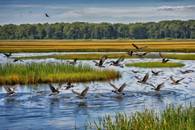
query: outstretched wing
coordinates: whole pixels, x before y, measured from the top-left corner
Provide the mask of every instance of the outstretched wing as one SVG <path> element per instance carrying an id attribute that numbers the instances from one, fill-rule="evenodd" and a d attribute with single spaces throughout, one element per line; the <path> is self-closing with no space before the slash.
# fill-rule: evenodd
<path id="1" fill-rule="evenodd" d="M 158 85 L 157 84 L 156 90 L 160 90 L 163 86 L 164 88 L 164 82 L 162 83 Z"/>
<path id="2" fill-rule="evenodd" d="M 159 52 L 159 56 L 162 58 L 164 58 L 164 57 L 161 52 Z"/>
<path id="3" fill-rule="evenodd" d="M 185 79 L 186 78 L 182 78 L 178 80 L 176 81 L 179 82 Z"/>
<path id="4" fill-rule="evenodd" d="M 175 84 L 176 80 L 171 76 L 170 77 L 170 78 Z"/>
<path id="5" fill-rule="evenodd" d="M 73 93 L 79 96 L 82 95 L 80 93 L 75 91 L 72 89 L 72 93 Z"/>
<path id="6" fill-rule="evenodd" d="M 132 42 L 132 46 L 137 49 L 139 49 L 139 47 L 133 43 Z"/>
<path id="7" fill-rule="evenodd" d="M 53 93 L 54 92 L 56 91 L 55 87 L 51 84 L 49 84 L 50 89 Z"/>
<path id="8" fill-rule="evenodd" d="M 118 91 L 118 89 L 115 85 L 110 82 L 109 83 L 114 89 Z"/>
<path id="9" fill-rule="evenodd" d="M 147 81 L 149 77 L 149 73 L 146 73 L 146 74 L 143 79 L 142 81 L 145 82 Z"/>
<path id="10" fill-rule="evenodd" d="M 7 93 L 10 93 L 14 91 L 9 87 L 5 86 L 4 86 L 4 90 L 5 89 Z"/>
<path id="11" fill-rule="evenodd" d="M 86 87 L 81 93 L 80 95 L 84 97 L 84 95 L 85 97 L 89 89 L 89 87 Z"/>
<path id="12" fill-rule="evenodd" d="M 126 86 L 126 82 L 125 84 L 124 82 L 118 90 L 120 92 L 122 92 Z"/>

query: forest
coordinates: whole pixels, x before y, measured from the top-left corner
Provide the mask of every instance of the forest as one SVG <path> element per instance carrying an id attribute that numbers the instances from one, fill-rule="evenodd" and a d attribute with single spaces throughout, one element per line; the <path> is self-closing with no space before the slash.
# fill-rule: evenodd
<path id="1" fill-rule="evenodd" d="M 170 21 L 151 22 L 145 23 L 131 23 L 127 24 L 117 23 L 90 23 L 84 22 L 62 23 L 56 23 L 48 24 L 50 23 L 38 24 L 23 24 L 19 25 L 9 24 L 0 26 L 0 39 L 56 39 L 195 39 L 195 20 L 182 21 L 178 20 L 172 20 Z"/>

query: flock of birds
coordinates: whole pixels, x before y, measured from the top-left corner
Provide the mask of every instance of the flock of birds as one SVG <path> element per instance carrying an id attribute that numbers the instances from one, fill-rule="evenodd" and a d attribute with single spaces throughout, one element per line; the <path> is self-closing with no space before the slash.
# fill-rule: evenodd
<path id="1" fill-rule="evenodd" d="M 73 89 L 71 88 L 76 87 L 70 82 L 66 82 L 68 83 L 64 86 L 61 85 L 63 84 L 59 84 L 59 87 L 55 87 L 54 85 L 50 84 L 49 83 L 49 87 L 51 92 L 52 93 L 48 96 L 57 95 L 61 92 L 61 89 L 64 90 L 72 89 L 71 92 L 81 99 L 86 97 L 87 93 L 88 93 L 89 87 L 85 87 L 85 89 L 80 92 L 76 91 Z M 109 58 L 105 55 L 98 60 L 100 61 L 93 61 L 97 67 L 105 67 L 104 63 L 105 64 L 109 64 L 111 66 L 122 67 L 124 66 L 120 63 L 123 62 L 125 58 L 121 56 L 116 60 L 112 60 L 107 62 L 105 61 Z M 149 73 L 146 73 L 144 77 L 133 76 L 137 79 L 137 83 L 149 85 L 153 88 L 150 88 L 158 92 L 160 91 L 163 86 L 164 88 L 164 82 L 161 83 L 156 85 L 152 84 L 148 82 L 149 77 Z M 114 90 L 111 91 L 116 94 L 121 97 L 121 96 L 125 95 L 124 90 L 127 85 L 128 84 L 124 83 L 121 85 L 116 85 L 110 82 L 109 81 L 109 85 L 113 87 Z M 136 46 L 138 45 L 132 44 L 133 47 L 135 47 L 136 51 L 132 51 L 127 52 L 129 56 L 131 56 L 135 55 L 140 57 L 144 57 L 149 52 L 143 52 L 144 47 L 145 48 L 147 48 L 147 46 L 141 47 Z M 13 95 L 16 93 L 15 88 L 7 86 L 4 86 L 4 88 L 9 96 Z M 172 76 L 170 76 L 169 79 L 171 80 L 171 84 L 174 85 L 180 84 L 183 79 L 184 81 L 184 78 L 176 79 Z M 160 53 L 159 54 L 159 55 L 162 59 L 162 63 L 166 63 L 171 60 L 165 57 Z M 72 65 L 76 65 L 78 60 L 76 57 L 73 61 L 67 61 L 68 64 Z M 180 70 L 181 74 L 185 74 L 195 72 L 194 70 L 183 70 L 185 71 Z M 152 70 L 152 75 L 157 76 L 163 71 L 156 71 Z M 7 58 L 11 58 L 12 54 L 13 53 L 3 53 Z M 139 71 L 133 70 L 132 71 L 134 74 L 139 73 Z M 16 62 L 20 59 L 14 59 L 13 62 Z M 141 52 L 138 51 L 142 50 Z"/>

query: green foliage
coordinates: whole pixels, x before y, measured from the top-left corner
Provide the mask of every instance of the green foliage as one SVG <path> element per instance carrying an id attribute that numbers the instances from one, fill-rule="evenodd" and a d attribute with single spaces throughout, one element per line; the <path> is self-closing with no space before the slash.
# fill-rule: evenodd
<path id="1" fill-rule="evenodd" d="M 117 72 L 112 70 L 97 70 L 88 66 L 84 65 L 72 66 L 73 65 L 61 64 L 53 64 L 49 63 L 45 64 L 38 64 L 35 63 L 26 65 L 18 64 L 10 64 L 0 65 L 0 84 L 32 84 L 41 83 L 66 82 L 70 81 L 71 82 L 81 82 L 96 81 L 109 80 L 113 79 L 121 77 L 119 76 L 121 75 Z"/>
<path id="2" fill-rule="evenodd" d="M 162 21 L 157 23 L 153 22 L 146 23 L 124 24 L 119 23 L 115 24 L 107 23 L 89 23 L 81 22 L 67 23 L 63 23 L 47 24 L 49 23 L 41 24 L 28 24 L 14 25 L 12 24 L 0 26 L 0 39 L 147 39 L 145 38 L 152 39 L 160 39 L 158 38 L 165 39 L 172 39 L 170 38 L 179 39 L 177 38 L 184 39 L 194 39 L 195 37 L 195 20 L 183 21 L 174 20 L 172 21 Z"/>
<path id="3" fill-rule="evenodd" d="M 118 113 L 115 117 L 108 116 L 110 115 L 104 117 L 97 122 L 93 123 L 90 123 L 89 126 L 90 128 L 94 128 L 98 130 L 194 130 L 195 128 L 195 108 L 191 106 L 187 108 L 177 107 L 178 108 L 170 107 L 169 107 L 161 113 L 160 114 L 160 115 L 151 110 L 146 110 L 143 112 L 137 112 L 131 116 L 129 118 L 126 114 L 122 113 Z"/>
<path id="4" fill-rule="evenodd" d="M 147 68 L 161 68 L 170 67 L 168 68 L 175 67 L 182 67 L 185 65 L 181 63 L 176 63 L 170 62 L 166 63 L 158 62 L 138 62 L 136 63 L 130 63 L 125 65 L 128 66 L 138 67 Z"/>

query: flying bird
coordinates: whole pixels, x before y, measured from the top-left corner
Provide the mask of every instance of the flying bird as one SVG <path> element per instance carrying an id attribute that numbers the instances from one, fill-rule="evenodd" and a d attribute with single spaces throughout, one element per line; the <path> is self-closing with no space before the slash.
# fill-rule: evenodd
<path id="1" fill-rule="evenodd" d="M 152 84 L 150 84 L 153 88 L 152 89 L 156 91 L 160 91 L 163 86 L 164 88 L 164 83 L 165 82 L 161 83 L 156 86 Z"/>
<path id="2" fill-rule="evenodd" d="M 152 71 L 154 70 L 151 71 L 153 75 L 157 76 L 163 71 Z"/>
<path id="3" fill-rule="evenodd" d="M 181 70 L 179 71 L 183 74 L 186 74 L 195 72 L 194 70 L 187 70 L 183 71 Z"/>
<path id="4" fill-rule="evenodd" d="M 75 65 L 76 64 L 78 59 L 76 57 L 73 61 L 69 61 L 67 62 L 71 65 Z"/>
<path id="5" fill-rule="evenodd" d="M 134 70 L 130 70 L 134 73 L 139 73 L 139 71 Z"/>
<path id="6" fill-rule="evenodd" d="M 49 18 L 50 16 L 46 13 L 45 12 L 45 16 Z"/>
<path id="7" fill-rule="evenodd" d="M 66 88 L 66 90 L 74 87 L 74 86 L 71 82 L 67 82 L 67 85 L 65 86 Z"/>
<path id="8" fill-rule="evenodd" d="M 109 65 L 124 67 L 119 63 L 122 62 L 124 61 L 124 57 L 122 56 L 120 57 L 115 61 L 109 61 L 112 63 Z"/>
<path id="9" fill-rule="evenodd" d="M 132 45 L 135 49 L 139 50 L 143 50 L 144 49 L 148 47 L 146 46 L 142 47 L 138 47 L 136 44 L 132 43 Z"/>
<path id="10" fill-rule="evenodd" d="M 56 95 L 60 93 L 59 88 L 55 88 L 52 84 L 49 84 L 50 89 L 52 93 L 48 96 L 55 95 Z"/>
<path id="11" fill-rule="evenodd" d="M 11 95 L 15 94 L 15 88 L 7 87 L 9 86 L 4 86 L 5 91 L 6 89 L 7 95 L 11 96 Z"/>
<path id="12" fill-rule="evenodd" d="M 171 84 L 178 85 L 176 84 L 180 84 L 181 81 L 185 79 L 186 78 L 182 78 L 177 80 L 175 79 L 171 76 L 170 78 L 172 82 Z"/>
<path id="13" fill-rule="evenodd" d="M 167 63 L 169 60 L 170 62 L 170 60 L 162 55 L 160 51 L 159 54 L 159 55 L 162 59 L 162 63 Z"/>
<path id="14" fill-rule="evenodd" d="M 133 53 L 133 51 L 129 51 L 126 53 L 130 56 L 133 56 L 134 51 Z"/>
<path id="15" fill-rule="evenodd" d="M 136 53 L 134 54 L 140 57 L 143 57 L 149 53 L 150 52 L 145 52 L 141 53 Z"/>
<path id="16" fill-rule="evenodd" d="M 144 77 L 142 78 L 144 79 L 141 79 L 137 77 L 135 77 L 139 80 L 137 82 L 144 84 L 146 84 L 148 79 L 149 79 L 149 73 L 146 73 Z"/>
<path id="17" fill-rule="evenodd" d="M 12 53 L 4 53 L 2 54 L 8 58 L 12 56 Z"/>
<path id="18" fill-rule="evenodd" d="M 23 60 L 15 58 L 13 61 L 14 62 L 19 62 L 17 61 L 24 62 Z"/>
<path id="19" fill-rule="evenodd" d="M 87 87 L 80 93 L 76 91 L 72 90 L 72 93 L 76 94 L 78 97 L 82 99 L 83 98 L 85 98 L 89 89 L 89 87 Z"/>
<path id="20" fill-rule="evenodd" d="M 95 64 L 95 66 L 102 67 L 106 67 L 104 66 L 103 65 L 107 58 L 107 56 L 105 55 L 101 57 L 98 63 L 98 61 L 93 61 Z"/>
<path id="21" fill-rule="evenodd" d="M 119 87 L 118 87 L 110 82 L 108 83 L 116 90 L 113 90 L 111 91 L 119 95 L 125 95 L 125 93 L 123 93 L 124 88 L 126 87 L 126 83 L 124 83 Z"/>

